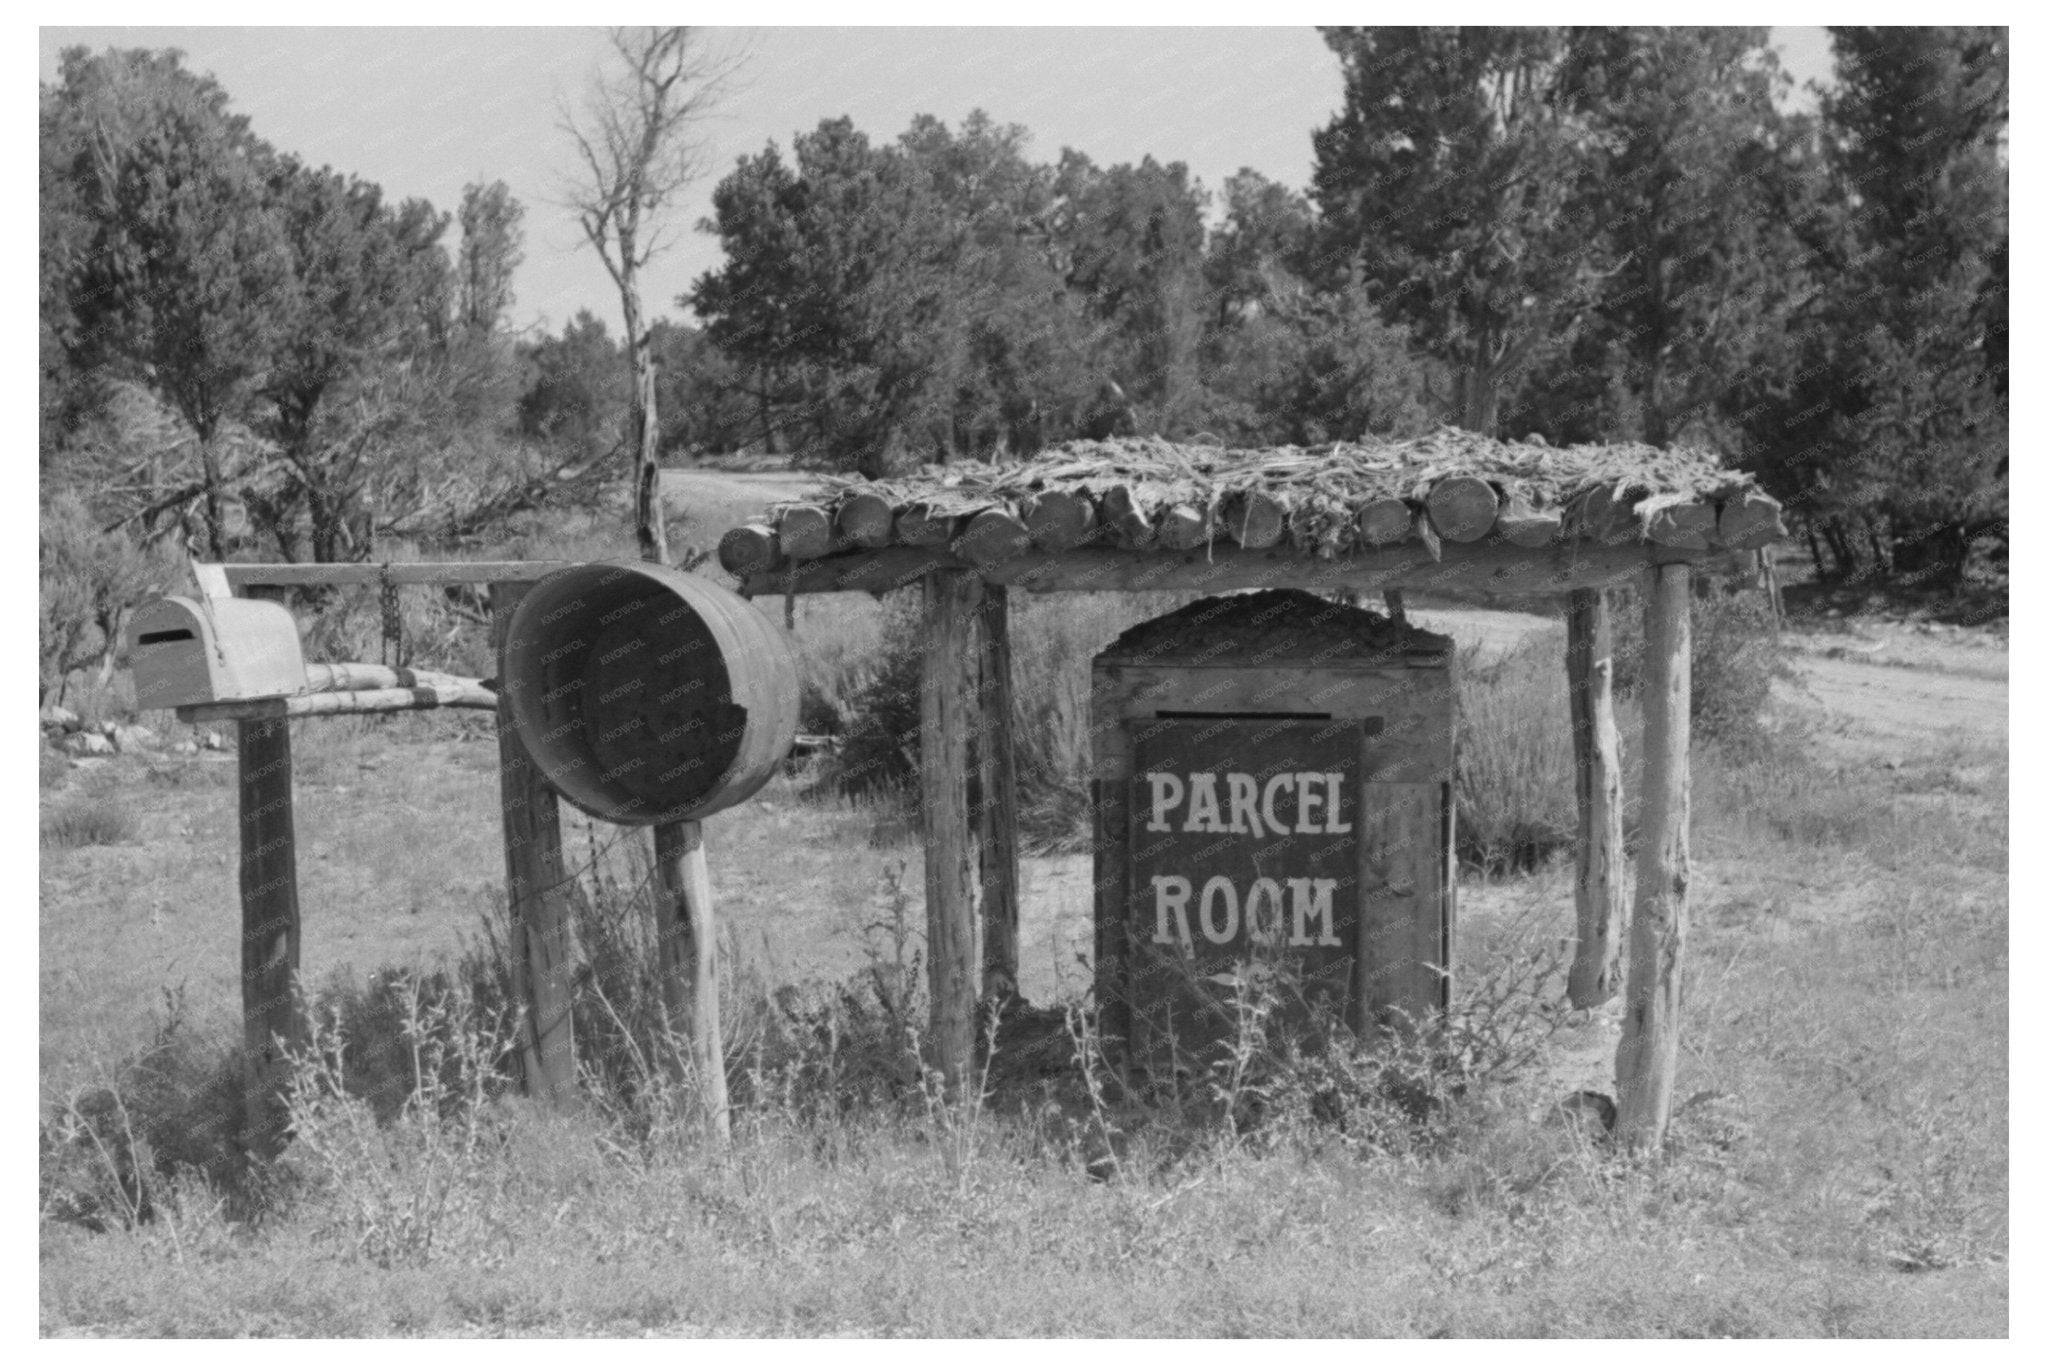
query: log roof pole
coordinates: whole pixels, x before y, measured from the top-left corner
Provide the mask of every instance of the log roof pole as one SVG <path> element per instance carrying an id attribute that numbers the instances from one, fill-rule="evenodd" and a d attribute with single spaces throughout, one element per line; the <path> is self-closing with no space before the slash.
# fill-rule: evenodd
<path id="1" fill-rule="evenodd" d="M 1612 635 L 1608 597 L 1599 589 L 1577 589 L 1568 594 L 1566 661 L 1576 778 L 1577 822 L 1575 894 L 1576 914 L 1576 950 L 1569 977 L 1568 996 L 1574 1008 L 1592 1009 L 1612 998 L 1618 986 L 1626 888 L 1620 746 L 1612 693 Z"/>
<path id="2" fill-rule="evenodd" d="M 979 774 L 980 778 L 980 869 L 984 993 L 994 997 L 1015 993 L 1018 987 L 1020 948 L 1018 814 L 1008 588 L 999 584 L 986 584 L 979 616 L 980 656 Z"/>
<path id="3" fill-rule="evenodd" d="M 925 857 L 928 968 L 931 1003 L 930 1054 L 949 1095 L 958 1097 L 972 1070 L 977 968 L 972 877 L 976 859 L 968 806 L 969 742 L 977 700 L 979 667 L 974 632 L 984 586 L 973 572 L 949 569 L 929 573 L 924 580 L 920 755 Z"/>
<path id="4" fill-rule="evenodd" d="M 1627 1009 L 1616 1060 L 1618 1110 L 1615 1136 L 1631 1149 L 1651 1153 L 1660 1151 L 1670 1115 L 1678 1050 L 1680 1003 L 1690 878 L 1689 832 L 1690 652 L 1690 568 L 1683 564 L 1665 564 L 1650 571 L 1645 601 L 1644 788 L 1641 845 L 1626 984 Z"/>

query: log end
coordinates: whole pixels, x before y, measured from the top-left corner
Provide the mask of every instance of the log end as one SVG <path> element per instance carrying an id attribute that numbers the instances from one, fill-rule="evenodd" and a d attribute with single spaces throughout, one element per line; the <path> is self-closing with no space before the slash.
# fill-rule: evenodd
<path id="1" fill-rule="evenodd" d="M 1499 496 L 1487 481 L 1473 476 L 1458 475 L 1437 480 L 1427 495 L 1426 508 L 1434 528 L 1442 539 L 1462 543 L 1473 543 L 1484 538 L 1492 529 L 1499 511 Z"/>
<path id="2" fill-rule="evenodd" d="M 773 568 L 779 559 L 776 531 L 765 524 L 751 523 L 729 529 L 719 542 L 718 557 L 722 567 L 739 577 Z"/>

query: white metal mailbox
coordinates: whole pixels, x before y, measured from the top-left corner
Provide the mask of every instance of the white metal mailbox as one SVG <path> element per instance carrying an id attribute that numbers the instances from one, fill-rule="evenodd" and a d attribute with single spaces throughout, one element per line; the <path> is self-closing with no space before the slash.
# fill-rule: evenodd
<path id="1" fill-rule="evenodd" d="M 176 595 L 151 601 L 136 612 L 129 629 L 130 656 L 138 709 L 163 709 L 216 702 L 291 696 L 306 691 L 307 680 L 297 626 L 287 609 L 277 603 L 243 598 L 210 598 L 204 602 Z"/>

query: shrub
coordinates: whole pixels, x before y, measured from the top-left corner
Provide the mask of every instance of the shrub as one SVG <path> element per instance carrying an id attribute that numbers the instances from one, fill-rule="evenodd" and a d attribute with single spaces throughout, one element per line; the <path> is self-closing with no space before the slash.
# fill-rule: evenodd
<path id="1" fill-rule="evenodd" d="M 98 1229 L 144 1223 L 156 1217 L 181 1177 L 194 1175 L 229 1194 L 231 1209 L 244 1218 L 260 1211 L 275 1187 L 250 1165 L 236 1141 L 242 1125 L 244 1098 L 239 1050 L 207 1041 L 189 1027 L 182 989 L 165 991 L 162 1014 L 150 1045 L 117 1067 L 110 1083 L 73 1092 L 43 1119 L 39 1129 L 41 1216 Z"/>
<path id="2" fill-rule="evenodd" d="M 140 823 L 131 808 L 114 798 L 103 794 L 86 794 L 67 799 L 43 811 L 40 823 L 40 840 L 45 847 L 70 848 L 98 845 L 117 845 L 136 841 Z"/>
<path id="3" fill-rule="evenodd" d="M 357 1252 L 381 1265 L 428 1260 L 451 1243 L 491 1236 L 500 1164 L 490 1161 L 501 1132 L 500 1116 L 488 1103 L 501 1089 L 516 1039 L 509 1014 L 433 978 L 407 974 L 396 978 L 399 1038 L 412 1082 L 388 1114 L 364 1097 L 346 1059 L 361 1047 L 345 1033 L 340 1009 L 315 1010 L 309 1044 L 294 1056 L 286 1102 L 295 1141 L 292 1161 L 309 1169 Z"/>
<path id="4" fill-rule="evenodd" d="M 1797 683 L 1797 675 L 1761 592 L 1715 593 L 1694 596 L 1692 607 L 1691 714 L 1695 740 L 1753 748 L 1768 735 L 1769 702 L 1774 682 Z M 1613 686 L 1617 697 L 1634 697 L 1642 686 L 1644 666 L 1644 637 L 1640 594 L 1631 588 L 1611 593 L 1614 664 Z"/>
<path id="5" fill-rule="evenodd" d="M 1457 854 L 1462 865 L 1489 872 L 1524 870 L 1540 865 L 1555 851 L 1570 846 L 1577 832 L 1574 762 L 1560 631 L 1548 630 L 1532 636 L 1496 660 L 1482 660 L 1475 652 L 1460 660 L 1457 743 L 1455 765 Z"/>
<path id="6" fill-rule="evenodd" d="M 173 557 L 160 547 L 144 547 L 122 532 L 102 532 L 89 506 L 74 493 L 60 493 L 42 505 L 39 532 L 39 697 L 44 702 L 63 695 L 69 675 L 77 669 L 99 666 L 103 683 L 113 667 L 128 616 L 144 599 L 164 592 L 179 573 Z"/>
<path id="7" fill-rule="evenodd" d="M 1087 848 L 1091 751 L 1088 735 L 1092 658 L 1128 627 L 1188 601 L 1186 594 L 1091 594 L 1050 600 L 1016 594 L 1011 607 L 1013 722 L 1022 840 L 1036 851 L 1080 851 Z M 921 628 L 914 594 L 892 600 L 877 642 L 877 654 L 863 668 L 842 664 L 841 748 L 825 776 L 828 785 L 846 794 L 906 796 L 918 789 L 921 667 L 919 652 L 901 644 L 916 639 Z M 970 788 L 970 800 L 978 800 L 978 782 Z"/>

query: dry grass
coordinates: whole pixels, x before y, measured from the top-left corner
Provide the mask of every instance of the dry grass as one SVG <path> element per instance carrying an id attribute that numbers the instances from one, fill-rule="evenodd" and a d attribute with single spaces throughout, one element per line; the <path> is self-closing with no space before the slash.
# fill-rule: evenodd
<path id="1" fill-rule="evenodd" d="M 1470 1089 L 1443 1111 L 1426 1146 L 1360 1149 L 1311 1122 L 1259 1142 L 1194 1142 L 1136 1123 L 1116 1182 L 1088 1179 L 1087 1103 L 1066 1091 L 965 1116 L 920 1101 L 844 1114 L 759 1102 L 742 1112 L 733 1152 L 719 1157 L 680 1135 L 652 1146 L 628 1140 L 604 1113 L 558 1119 L 503 1098 L 471 1107 L 475 1130 L 384 1129 L 378 1165 L 301 1163 L 293 1194 L 258 1228 L 237 1227 L 204 1185 L 168 1182 L 150 1222 L 98 1235 L 52 1220 L 42 1225 L 41 1322 L 47 1333 L 1203 1335 L 1996 1335 L 2006 1331 L 2005 757 L 1986 745 L 1947 744 L 1892 771 L 1700 762 L 1694 927 L 1674 1145 L 1661 1164 L 1629 1164 L 1542 1117 L 1557 1095 L 1544 1073 Z M 804 934 L 842 903 L 851 973 L 863 967 L 882 859 L 866 850 L 860 811 L 787 803 L 771 791 L 758 837 L 733 818 L 712 833 L 720 886 L 760 877 L 730 900 L 736 921 L 777 900 Z M 1531 948 L 1511 930 L 1527 901 L 1468 886 L 1459 979 L 1469 985 Z M 427 1208 L 400 1196 L 440 1193 L 432 1237 L 363 1237 L 366 1214 Z M 401 1159 L 420 1179 L 366 1205 L 345 1183 Z M 805 973 L 739 944 L 768 986 Z M 788 858 L 813 847 L 828 885 L 809 888 Z M 123 966 L 138 983 L 159 967 Z"/>

